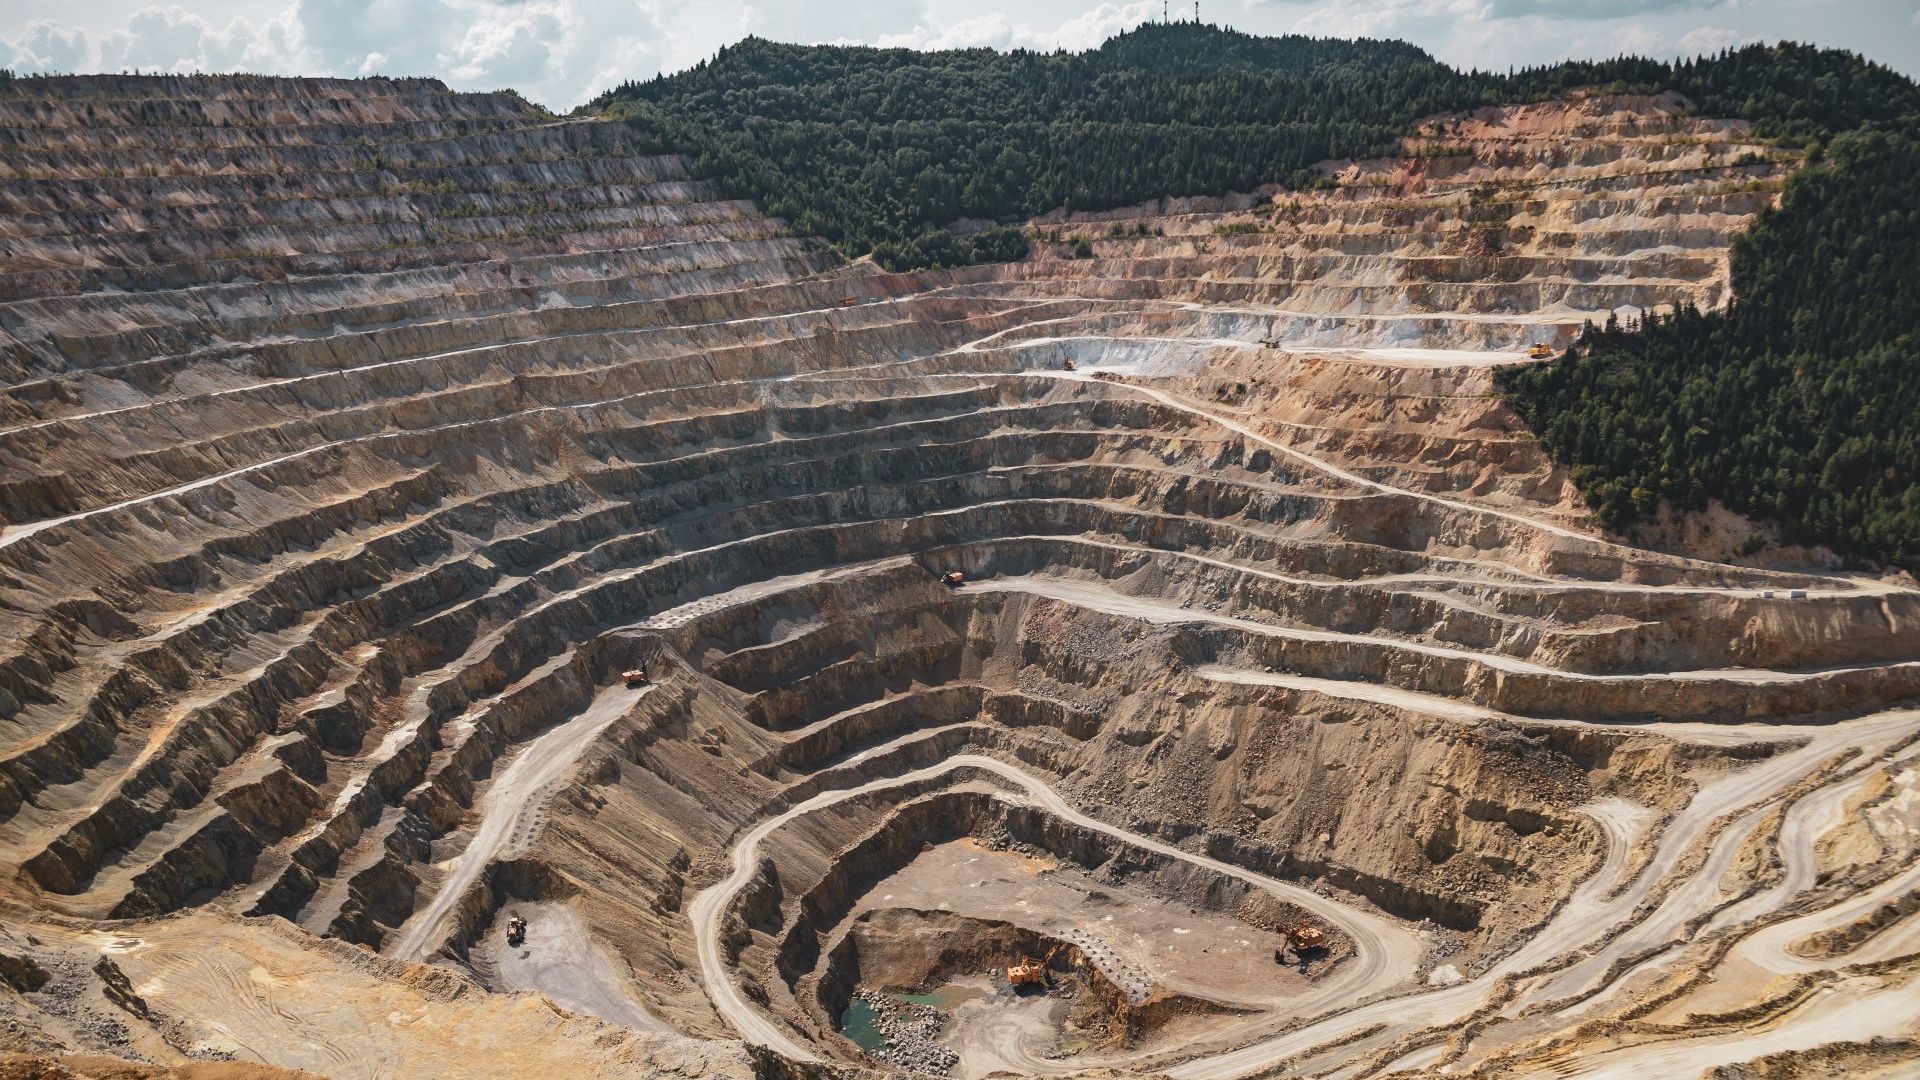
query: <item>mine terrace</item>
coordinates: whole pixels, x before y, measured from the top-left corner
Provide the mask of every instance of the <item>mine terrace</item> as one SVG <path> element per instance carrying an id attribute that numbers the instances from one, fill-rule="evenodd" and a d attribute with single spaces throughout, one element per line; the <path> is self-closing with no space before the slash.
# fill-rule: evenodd
<path id="1" fill-rule="evenodd" d="M 433 81 L 98 76 L 46 79 L 0 102 L 0 509 L 0 836 L 11 1049 L 108 1053 L 163 1064 L 229 1058 L 335 1076 L 1078 1074 L 1364 1076 L 1447 1067 L 1456 1074 L 1658 1077 L 1844 1042 L 1865 1076 L 1916 1002 L 1920 596 L 1895 578 L 1737 566 L 1605 540 L 1567 479 L 1492 389 L 1497 369 L 1557 355 L 1609 311 L 1726 302 L 1729 244 L 1803 161 L 1665 97 L 1587 96 L 1437 118 L 1454 150 L 1334 164 L 1319 189 L 1161 202 L 1036 227 L 1024 261 L 904 274 L 844 259 L 595 119 L 558 120 L 511 94 L 454 94 Z"/>

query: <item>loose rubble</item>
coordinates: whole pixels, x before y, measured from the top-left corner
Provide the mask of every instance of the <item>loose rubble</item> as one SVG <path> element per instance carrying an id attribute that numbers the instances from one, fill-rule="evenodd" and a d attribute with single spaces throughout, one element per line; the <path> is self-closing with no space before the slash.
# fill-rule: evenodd
<path id="1" fill-rule="evenodd" d="M 875 1025 L 888 1044 L 874 1055 L 889 1065 L 912 1072 L 945 1077 L 958 1061 L 958 1054 L 938 1041 L 949 1024 L 947 1015 L 934 1007 L 905 1001 L 886 993 L 863 989 L 854 994 L 876 1014 Z"/>

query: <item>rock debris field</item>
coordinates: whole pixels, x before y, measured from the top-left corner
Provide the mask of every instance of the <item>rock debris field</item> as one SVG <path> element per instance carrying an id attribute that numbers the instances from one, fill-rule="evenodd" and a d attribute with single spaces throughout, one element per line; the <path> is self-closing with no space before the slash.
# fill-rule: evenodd
<path id="1" fill-rule="evenodd" d="M 945 1015 L 938 1009 L 929 1006 L 903 1002 L 888 995 L 863 992 L 857 995 L 876 1014 L 875 1027 L 886 1039 L 889 1046 L 878 1055 L 885 1063 L 908 1071 L 930 1075 L 945 1075 L 957 1061 L 956 1052 L 936 1042 L 946 1024 Z"/>
<path id="2" fill-rule="evenodd" d="M 1666 98 L 1591 97 L 1444 117 L 1447 151 L 1325 165 L 1333 185 L 1042 221 L 1024 262 L 908 275 L 853 263 L 705 184 L 623 124 L 552 118 L 512 94 L 453 94 L 434 81 L 102 76 L 12 80 L 0 99 L 0 754 L 1 961 L 7 1053 L 365 1076 L 988 1074 L 1242 1076 L 1905 1076 L 1920 1058 L 1920 605 L 1910 581 L 1646 551 L 1606 538 L 1492 384 L 1492 372 L 1615 312 L 1727 300 L 1729 243 L 1800 162 Z M 927 850 L 966 840 L 1005 859 L 1007 909 L 966 912 L 904 871 Z M 892 1017 L 906 1055 L 869 1056 L 839 1031 L 848 1002 L 995 978 L 996 994 Z M 1303 923 L 1328 935 L 1326 958 L 1252 979 L 1206 957 Z M 1004 968 L 1045 954 L 1073 1001 L 1006 989 Z M 1149 902 L 1189 913 L 1202 933 L 1135 916 Z M 526 943 L 504 943 L 508 914 L 530 919 Z"/>

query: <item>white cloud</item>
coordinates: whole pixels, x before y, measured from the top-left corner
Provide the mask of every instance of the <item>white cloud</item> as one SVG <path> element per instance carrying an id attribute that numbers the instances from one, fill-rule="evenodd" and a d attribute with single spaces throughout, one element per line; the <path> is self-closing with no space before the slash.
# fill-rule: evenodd
<path id="1" fill-rule="evenodd" d="M 1673 53 L 1669 37 L 1654 29 L 1640 24 L 1629 24 L 1615 28 L 1602 39 L 1607 43 L 1605 48 L 1598 51 L 1608 55 L 1628 54 L 1648 56 L 1659 56 Z"/>
<path id="2" fill-rule="evenodd" d="M 774 40 L 807 43 L 856 41 L 869 42 L 892 35 L 909 33 L 923 20 L 924 11 L 921 5 L 900 0 L 828 0 L 824 2 L 804 2 L 800 0 L 760 0 L 742 5 L 741 20 L 752 33 Z"/>
<path id="3" fill-rule="evenodd" d="M 875 43 L 883 47 L 907 47 L 919 49 L 951 49 L 977 47 L 1022 48 L 1050 51 L 1057 48 L 1075 51 L 1093 48 L 1115 35 L 1159 16 L 1161 7 L 1157 0 L 1135 0 L 1127 3 L 1104 2 L 1079 15 L 1054 24 L 1038 26 L 1010 22 L 1004 14 L 992 13 L 937 26 L 929 19 L 904 32 L 882 35 Z"/>
<path id="4" fill-rule="evenodd" d="M 290 11 L 299 30 L 301 46 L 315 65 L 314 70 L 340 74 L 368 74 L 419 75 L 434 74 L 443 55 L 442 44 L 458 27 L 448 25 L 449 6 L 441 0 L 296 0 Z"/>
<path id="5" fill-rule="evenodd" d="M 1681 36 L 1679 43 L 1682 55 L 1699 55 L 1717 53 L 1723 49 L 1751 44 L 1762 40 L 1759 35 L 1727 27 L 1703 25 L 1693 28 Z"/>
<path id="6" fill-rule="evenodd" d="M 1062 23 L 1052 35 L 1058 47 L 1070 50 L 1081 50 L 1094 48 L 1112 36 L 1156 17 L 1152 0 L 1121 4 L 1103 3 L 1082 15 Z"/>
<path id="7" fill-rule="evenodd" d="M 241 71 L 291 73 L 299 69 L 300 56 L 290 10 L 257 27 L 243 16 L 232 19 L 224 29 L 214 27 L 207 20 L 178 6 L 144 8 L 134 13 L 125 26 L 104 36 L 99 43 L 98 67 L 107 71 L 136 70 L 175 73 Z"/>
<path id="8" fill-rule="evenodd" d="M 845 41 L 925 48 L 1084 49 L 1161 14 L 1161 0 L 200 0 L 149 0 L 157 5 L 126 13 L 143 0 L 55 4 L 0 0 L 0 64 L 20 71 L 247 70 L 273 73 L 431 75 L 461 89 L 513 88 L 550 107 L 566 109 L 622 81 L 685 68 L 750 33 L 785 42 Z M 1856 48 L 1905 70 L 1920 70 L 1920 19 L 1909 0 L 1204 0 L 1204 15 L 1253 32 L 1404 37 L 1454 65 L 1494 68 L 1632 51 L 1660 57 L 1782 37 Z M 1190 11 L 1191 0 L 1175 0 L 1176 15 Z"/>
<path id="9" fill-rule="evenodd" d="M 38 19 L 12 41 L 0 40 L 0 62 L 20 71 L 253 72 L 357 76 L 373 74 L 437 76 L 459 89 L 514 89 L 557 108 L 569 108 L 624 79 L 658 70 L 666 37 L 649 8 L 634 0 L 295 0 L 261 24 L 239 16 L 220 26 L 179 5 L 144 7 L 95 39 L 76 28 Z"/>
<path id="10" fill-rule="evenodd" d="M 1409 36 L 1414 28 L 1433 23 L 1485 23 L 1491 15 L 1491 5 L 1484 0 L 1354 0 L 1320 5 L 1295 20 L 1291 28 L 1295 33 L 1342 37 L 1366 36 L 1371 37 Z"/>
<path id="11" fill-rule="evenodd" d="M 1663 12 L 1700 9 L 1719 6 L 1730 7 L 1739 5 L 1744 0 L 1491 0 L 1491 12 L 1496 17 L 1539 15 L 1561 20 L 1607 20 L 1628 17 L 1642 17 Z"/>
<path id="12" fill-rule="evenodd" d="M 983 47 L 1009 48 L 1016 32 L 1003 15 L 994 13 L 960 21 L 941 28 L 932 27 L 924 23 L 904 32 L 882 35 L 873 43 L 884 48 L 910 48 L 926 50 L 938 50 Z"/>
<path id="13" fill-rule="evenodd" d="M 660 65 L 666 35 L 650 11 L 629 0 L 412 0 L 417 4 L 432 3 L 436 8 L 426 22 L 426 31 L 408 49 L 414 57 L 433 56 L 412 73 L 440 75 L 457 88 L 480 89 L 515 88 L 534 100 L 560 108 L 570 107 L 631 76 L 650 73 Z"/>
<path id="14" fill-rule="evenodd" d="M 28 25 L 20 37 L 10 42 L 0 41 L 0 56 L 6 56 L 6 66 L 16 70 L 31 72 L 77 72 L 87 65 L 91 52 L 86 35 L 76 28 L 57 25 L 47 20 L 36 20 Z"/>

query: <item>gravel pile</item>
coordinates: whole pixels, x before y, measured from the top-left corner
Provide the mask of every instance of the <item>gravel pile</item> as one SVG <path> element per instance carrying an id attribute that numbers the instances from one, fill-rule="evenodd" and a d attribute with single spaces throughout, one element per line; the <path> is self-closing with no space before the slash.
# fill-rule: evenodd
<path id="1" fill-rule="evenodd" d="M 937 1042 L 949 1022 L 946 1013 L 932 1007 L 903 1001 L 886 994 L 860 990 L 854 995 L 867 1004 L 876 1015 L 875 1026 L 887 1041 L 887 1047 L 873 1055 L 892 1066 L 913 1072 L 938 1076 L 946 1076 L 957 1062 L 958 1054 Z"/>

